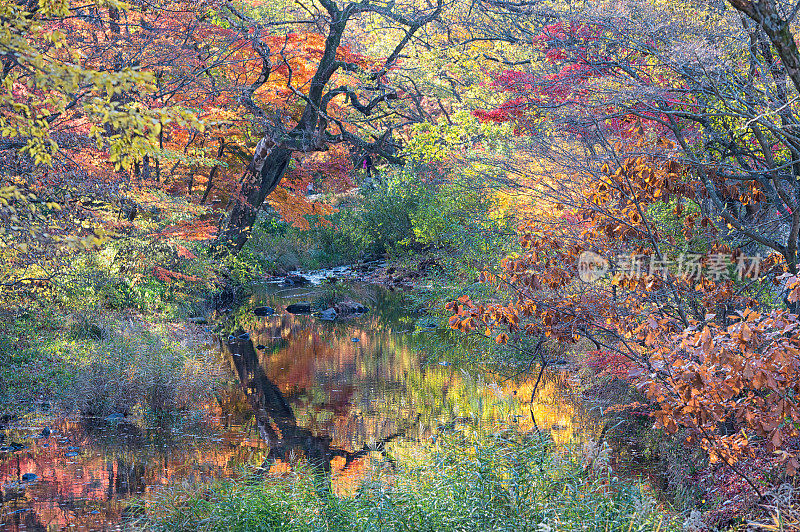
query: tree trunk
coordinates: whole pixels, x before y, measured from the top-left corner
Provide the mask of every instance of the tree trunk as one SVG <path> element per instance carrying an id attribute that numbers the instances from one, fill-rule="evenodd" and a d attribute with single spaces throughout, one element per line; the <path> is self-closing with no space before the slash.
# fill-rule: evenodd
<path id="1" fill-rule="evenodd" d="M 275 147 L 270 149 L 264 158 L 260 169 L 256 168 L 251 164 L 245 172 L 240 194 L 227 221 L 224 231 L 219 237 L 215 247 L 215 254 L 219 255 L 227 250 L 236 253 L 242 249 L 248 238 L 252 227 L 257 217 L 258 211 L 265 199 L 279 184 L 285 172 L 293 152 L 288 149 Z"/>

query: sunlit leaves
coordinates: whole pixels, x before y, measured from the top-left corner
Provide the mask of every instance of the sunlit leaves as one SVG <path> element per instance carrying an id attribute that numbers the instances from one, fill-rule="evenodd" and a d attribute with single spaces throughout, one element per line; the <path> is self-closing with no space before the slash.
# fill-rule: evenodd
<path id="1" fill-rule="evenodd" d="M 655 415 L 660 425 L 673 432 L 680 426 L 690 430 L 709 452 L 712 460 L 732 464 L 751 452 L 751 435 L 763 438 L 763 444 L 781 456 L 789 474 L 794 475 L 800 468 L 800 463 L 787 444 L 798 435 L 797 424 L 800 420 L 800 326 L 795 315 L 780 309 L 766 314 L 746 310 L 730 325 L 723 327 L 713 323 L 691 326 L 672 342 L 655 346 L 649 361 L 658 374 L 642 376 L 639 386 L 659 405 Z M 721 433 L 719 428 L 734 422 L 744 428 L 732 435 Z M 797 279 L 792 277 L 789 282 L 796 283 Z"/>
<path id="2" fill-rule="evenodd" d="M 63 18 L 70 14 L 71 4 L 64 0 L 38 3 L 38 8 L 30 13 L 18 2 L 5 2 L 0 8 L 0 52 L 13 59 L 0 87 L 0 136 L 21 141 L 23 152 L 30 155 L 36 164 L 51 165 L 60 145 L 51 134 L 53 120 L 68 112 L 78 104 L 85 114 L 96 126 L 91 130 L 101 149 L 107 150 L 109 159 L 117 168 L 126 169 L 156 148 L 156 138 L 163 124 L 174 121 L 195 127 L 201 126 L 192 114 L 177 108 L 156 109 L 146 108 L 136 102 L 121 103 L 117 100 L 120 95 L 134 91 L 140 94 L 154 93 L 157 89 L 153 73 L 141 71 L 128 67 L 113 71 L 97 66 L 85 66 L 60 53 L 46 53 L 45 41 L 60 50 L 69 43 L 67 34 L 54 30 L 48 17 Z M 118 9 L 126 6 L 119 1 L 97 3 L 99 7 Z M 109 136 L 107 127 L 115 132 Z"/>

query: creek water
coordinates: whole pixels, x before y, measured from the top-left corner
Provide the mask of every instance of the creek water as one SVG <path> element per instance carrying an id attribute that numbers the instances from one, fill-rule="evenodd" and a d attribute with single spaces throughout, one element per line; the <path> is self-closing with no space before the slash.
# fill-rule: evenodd
<path id="1" fill-rule="evenodd" d="M 233 313 L 219 339 L 221 361 L 230 377 L 214 401 L 168 422 L 143 419 L 90 419 L 75 417 L 19 421 L 6 428 L 0 454 L 0 531 L 121 530 L 131 501 L 176 484 L 195 484 L 216 478 L 235 477 L 258 466 L 272 474 L 289 469 L 300 459 L 314 464 L 329 489 L 343 496 L 354 491 L 363 472 L 394 442 L 421 442 L 464 416 L 486 422 L 512 418 L 524 428 L 533 428 L 532 417 L 558 441 L 566 441 L 591 424 L 586 413 L 567 397 L 570 389 L 562 375 L 550 374 L 539 384 L 534 401 L 530 401 L 534 378 L 525 377 L 496 383 L 437 360 L 429 360 L 419 335 L 434 334 L 436 330 L 418 327 L 419 317 L 408 312 L 401 295 L 374 287 L 351 285 L 349 295 L 369 307 L 369 312 L 325 322 L 311 315 L 296 315 L 283 311 L 288 304 L 317 300 L 331 291 L 323 287 L 266 288 Z M 276 312 L 259 318 L 252 308 L 267 305 Z"/>

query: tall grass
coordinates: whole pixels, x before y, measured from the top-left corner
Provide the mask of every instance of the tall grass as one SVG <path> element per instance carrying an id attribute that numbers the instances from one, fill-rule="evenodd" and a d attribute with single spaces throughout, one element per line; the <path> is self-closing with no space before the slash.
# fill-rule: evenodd
<path id="1" fill-rule="evenodd" d="M 647 492 L 635 482 L 620 480 L 601 464 L 588 464 L 586 454 L 576 448 L 554 449 L 551 442 L 540 434 L 523 433 L 512 427 L 485 434 L 464 427 L 459 432 L 443 436 L 424 444 L 397 444 L 392 447 L 397 469 L 393 470 L 373 463 L 357 491 L 349 496 L 321 493 L 315 489 L 314 477 L 305 465 L 284 476 L 259 480 L 219 481 L 203 486 L 177 485 L 154 494 L 144 505 L 146 515 L 134 526 L 140 530 L 177 531 L 437 531 L 608 531 L 679 530 L 679 520 L 664 512 Z"/>
<path id="2" fill-rule="evenodd" d="M 72 377 L 68 385 L 55 393 L 64 411 L 78 411 L 85 415 L 104 416 L 111 414 L 128 414 L 136 407 L 146 414 L 159 415 L 190 410 L 212 394 L 220 378 L 221 370 L 212 349 L 199 338 L 188 336 L 181 338 L 169 334 L 165 328 L 128 319 L 118 320 L 109 319 L 96 326 L 97 334 L 92 328 L 80 327 L 71 328 L 80 333 L 88 330 L 94 334 L 73 334 L 48 346 L 69 366 Z"/>

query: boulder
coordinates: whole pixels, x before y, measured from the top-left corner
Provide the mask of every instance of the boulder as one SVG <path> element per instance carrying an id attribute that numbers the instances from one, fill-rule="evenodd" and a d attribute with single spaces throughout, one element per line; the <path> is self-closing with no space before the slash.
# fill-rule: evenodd
<path id="1" fill-rule="evenodd" d="M 310 284 L 311 281 L 307 278 L 301 275 L 289 274 L 284 279 L 283 285 L 288 287 L 297 286 L 304 286 Z"/>
<path id="2" fill-rule="evenodd" d="M 349 299 L 340 302 L 335 305 L 335 310 L 339 313 L 344 315 L 349 314 L 358 314 L 367 312 L 369 309 L 363 305 L 355 301 Z"/>
<path id="3" fill-rule="evenodd" d="M 11 442 L 10 444 L 2 447 L 0 447 L 0 452 L 17 452 L 24 449 L 27 449 L 27 446 L 21 443 Z"/>
<path id="4" fill-rule="evenodd" d="M 205 317 L 200 316 L 198 317 L 190 317 L 188 320 L 189 322 L 194 324 L 203 325 L 208 324 L 208 322 Z"/>
<path id="5" fill-rule="evenodd" d="M 262 307 L 257 307 L 253 309 L 254 316 L 261 317 L 272 316 L 276 310 L 268 306 L 260 306 Z"/>
<path id="6" fill-rule="evenodd" d="M 286 307 L 286 311 L 293 314 L 311 314 L 311 302 L 300 302 L 291 304 Z"/>
<path id="7" fill-rule="evenodd" d="M 337 311 L 333 308 L 328 308 L 328 309 L 321 311 L 318 316 L 320 320 L 327 321 L 332 321 L 336 319 L 337 315 Z"/>

